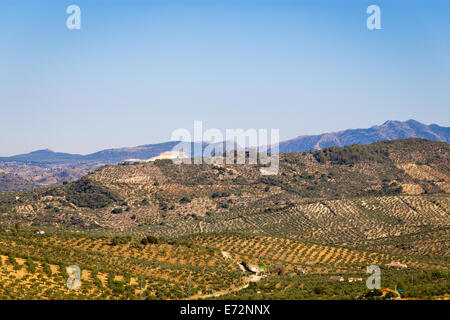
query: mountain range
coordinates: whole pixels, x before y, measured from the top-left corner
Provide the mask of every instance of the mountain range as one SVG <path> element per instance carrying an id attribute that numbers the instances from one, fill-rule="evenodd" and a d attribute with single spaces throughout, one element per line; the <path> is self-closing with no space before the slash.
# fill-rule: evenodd
<path id="1" fill-rule="evenodd" d="M 208 144 L 207 143 L 171 141 L 161 143 L 122 148 L 108 149 L 86 155 L 55 152 L 48 149 L 7 157 L 0 157 L 0 191 L 18 191 L 60 184 L 66 181 L 73 181 L 103 165 L 112 165 L 132 159 L 145 160 L 158 156 L 165 152 L 170 151 L 181 142 L 185 146 L 190 145 L 192 157 L 199 157 Z M 279 147 L 279 153 L 302 152 L 321 149 L 333 146 L 341 147 L 354 144 L 368 144 L 379 141 L 413 138 L 421 138 L 449 143 L 450 137 L 450 127 L 442 127 L 435 124 L 427 125 L 414 120 L 402 121 L 387 121 L 381 125 L 376 125 L 366 129 L 353 129 L 316 135 L 306 135 L 280 142 Z M 222 148 L 226 151 L 226 146 L 231 144 L 235 150 L 242 150 L 241 147 L 230 141 L 216 143 L 223 144 Z"/>
<path id="2" fill-rule="evenodd" d="M 332 146 L 337 146 L 341 147 L 354 144 L 368 144 L 379 141 L 403 139 L 417 137 L 435 141 L 450 142 L 450 127 L 442 127 L 435 124 L 427 125 L 414 120 L 409 120 L 404 122 L 398 121 L 393 121 L 389 120 L 381 125 L 376 125 L 366 129 L 349 129 L 342 131 L 321 134 L 319 135 L 308 135 L 300 136 L 296 138 L 281 142 L 279 148 L 279 153 L 299 152 L 322 149 Z"/>
<path id="3" fill-rule="evenodd" d="M 366 129 L 349 129 L 342 131 L 325 133 L 318 135 L 305 135 L 292 139 L 280 142 L 279 147 L 279 153 L 300 152 L 320 149 L 332 146 L 344 146 L 354 144 L 367 144 L 379 141 L 403 139 L 416 137 L 435 141 L 450 142 L 450 127 L 442 127 L 436 124 L 426 125 L 415 120 L 401 121 L 393 121 L 389 120 L 381 125 L 376 125 Z M 141 146 L 110 149 L 100 151 L 86 155 L 63 153 L 55 152 L 48 149 L 35 151 L 26 154 L 22 154 L 8 157 L 0 157 L 0 162 L 9 162 L 43 164 L 71 164 L 76 165 L 82 163 L 92 163 L 113 164 L 124 161 L 128 159 L 147 159 L 157 156 L 163 152 L 172 150 L 181 141 L 171 141 L 155 144 L 141 145 Z M 191 143 L 191 150 L 198 150 L 197 143 Z M 192 156 L 200 156 L 193 153 Z M 205 143 L 202 147 L 206 147 Z"/>

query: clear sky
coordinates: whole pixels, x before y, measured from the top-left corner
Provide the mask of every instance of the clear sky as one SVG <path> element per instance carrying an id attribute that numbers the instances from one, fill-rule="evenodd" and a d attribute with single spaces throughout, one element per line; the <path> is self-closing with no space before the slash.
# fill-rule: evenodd
<path id="1" fill-rule="evenodd" d="M 74 0 L 1 0 L 0 8 L 0 155 L 5 156 L 45 148 L 65 152 L 85 154 L 107 148 L 138 145 L 169 141 L 172 131 L 178 128 L 193 130 L 193 120 L 202 120 L 206 128 L 279 128 L 281 140 L 305 134 L 314 134 L 351 128 L 362 128 L 392 120 L 406 120 L 412 118 L 422 122 L 449 126 L 450 112 L 450 1 L 430 0 L 349 1 L 221 0 L 198 1 Z M 375 3 L 381 7 L 381 30 L 368 30 L 366 26 L 366 7 Z M 81 30 L 66 29 L 66 7 L 76 3 L 81 9 Z"/>

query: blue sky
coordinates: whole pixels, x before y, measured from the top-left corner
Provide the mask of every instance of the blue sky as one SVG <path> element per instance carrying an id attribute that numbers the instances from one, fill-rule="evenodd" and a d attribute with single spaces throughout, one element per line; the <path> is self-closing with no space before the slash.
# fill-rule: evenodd
<path id="1" fill-rule="evenodd" d="M 205 128 L 279 128 L 281 140 L 305 134 L 315 134 L 349 128 L 362 128 L 392 120 L 415 120 L 449 126 L 450 105 L 450 1 L 374 1 L 345 1 L 223 0 L 197 1 L 53 0 L 41 1 L 1 0 L 0 5 L 0 105 L 2 119 L 0 129 L 0 155 L 5 156 L 45 148 L 57 151 L 85 154 L 107 148 L 154 143 L 168 141 L 173 130 L 181 128 L 193 129 L 193 120 L 203 120 Z M 366 7 L 375 3 L 381 7 L 381 30 L 367 30 L 366 25 Z M 76 3 L 81 9 L 81 30 L 67 30 L 66 25 L 66 7 Z"/>

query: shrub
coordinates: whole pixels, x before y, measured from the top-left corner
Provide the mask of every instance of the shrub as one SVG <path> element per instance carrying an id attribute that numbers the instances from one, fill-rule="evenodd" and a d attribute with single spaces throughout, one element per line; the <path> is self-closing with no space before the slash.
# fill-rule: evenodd
<path id="1" fill-rule="evenodd" d="M 148 244 L 155 244 L 159 243 L 159 242 L 158 238 L 150 235 L 145 238 L 144 237 L 141 241 L 141 244 L 145 245 Z"/>
<path id="2" fill-rule="evenodd" d="M 125 244 L 129 243 L 132 240 L 131 236 L 127 236 L 121 237 L 117 236 L 113 238 L 111 242 L 111 245 L 116 246 L 114 245 Z"/>
<path id="3" fill-rule="evenodd" d="M 325 289 L 324 287 L 318 286 L 319 287 L 314 287 L 313 290 L 314 293 L 318 295 L 325 293 Z"/>
<path id="4" fill-rule="evenodd" d="M 42 265 L 44 273 L 49 277 L 53 276 L 52 275 L 52 272 L 50 267 L 45 261 Z"/>
<path id="5" fill-rule="evenodd" d="M 119 295 L 124 293 L 124 283 L 121 281 L 113 280 L 113 276 L 109 276 L 108 279 L 108 285 L 111 290 L 112 290 L 113 294 Z"/>
<path id="6" fill-rule="evenodd" d="M 190 203 L 192 200 L 188 197 L 183 197 L 180 201 L 180 203 Z"/>
<path id="7" fill-rule="evenodd" d="M 278 275 L 283 275 L 285 273 L 286 269 L 286 267 L 280 263 L 277 263 L 273 268 L 273 272 Z"/>
<path id="8" fill-rule="evenodd" d="M 32 259 L 28 257 L 25 263 L 29 272 L 31 273 L 35 273 L 36 269 L 36 265 L 32 260 Z"/>
<path id="9" fill-rule="evenodd" d="M 92 181 L 85 177 L 77 181 L 66 186 L 66 199 L 71 202 L 80 207 L 86 207 L 94 209 L 102 208 L 119 200 L 119 196 L 112 191 L 96 182 Z"/>

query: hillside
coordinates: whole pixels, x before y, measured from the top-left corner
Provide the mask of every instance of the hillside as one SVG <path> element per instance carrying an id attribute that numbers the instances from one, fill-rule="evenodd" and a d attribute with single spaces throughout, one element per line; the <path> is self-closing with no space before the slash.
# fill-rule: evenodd
<path id="1" fill-rule="evenodd" d="M 236 230 L 275 234 L 288 234 L 293 237 L 333 243 L 354 243 L 375 238 L 420 232 L 425 229 L 448 227 L 450 178 L 450 146 L 446 143 L 415 139 L 380 142 L 365 146 L 334 147 L 315 152 L 283 154 L 280 158 L 280 172 L 275 176 L 260 176 L 258 165 L 177 165 L 168 160 L 159 160 L 152 163 L 105 166 L 79 180 L 63 186 L 40 189 L 30 192 L 0 194 L 0 222 L 12 224 L 18 222 L 28 225 L 68 227 L 83 230 L 112 230 L 143 234 L 149 232 L 170 237 L 205 232 Z"/>
<path id="2" fill-rule="evenodd" d="M 409 299 L 426 298 L 447 298 L 448 292 L 449 262 L 444 260 L 428 257 L 353 249 L 342 246 L 323 245 L 280 237 L 231 233 L 200 235 L 175 240 L 163 239 L 153 239 L 151 243 L 144 242 L 140 239 L 127 236 L 109 236 L 90 233 L 49 232 L 45 234 L 34 234 L 31 229 L 13 228 L 0 228 L 0 299 L 110 299 L 114 300 L 163 299 L 361 299 L 369 293 L 363 281 L 338 283 L 330 281 L 330 276 L 337 274 L 346 278 L 366 278 L 365 267 L 372 264 L 380 265 L 383 275 L 383 286 L 393 288 L 396 284 L 403 289 L 402 296 Z M 69 290 L 66 285 L 70 265 L 79 265 L 81 273 L 80 290 Z M 246 264 L 257 263 L 266 267 L 266 277 L 259 278 L 240 267 L 239 263 Z M 385 266 L 393 260 L 408 264 L 407 272 Z"/>
<path id="3" fill-rule="evenodd" d="M 370 294 L 362 281 L 355 283 L 330 281 L 330 276 L 337 275 L 349 278 L 364 278 L 366 265 L 377 264 L 383 269 L 383 287 L 401 286 L 405 298 L 447 298 L 449 293 L 448 280 L 450 265 L 450 195 L 450 147 L 447 143 L 416 139 L 408 139 L 342 147 L 334 147 L 312 152 L 283 154 L 280 158 L 280 170 L 277 176 L 261 176 L 258 165 L 177 165 L 168 160 L 160 160 L 150 163 L 104 166 L 80 179 L 61 186 L 38 189 L 32 191 L 0 193 L 0 299 L 34 298 L 43 299 L 183 299 L 187 298 L 270 299 L 363 299 Z M 82 269 L 82 290 L 71 291 L 64 285 L 68 276 L 65 268 L 74 263 Z M 267 278 L 255 278 L 251 272 L 241 269 L 246 263 L 266 266 Z M 407 272 L 385 266 L 394 260 L 408 265 Z M 36 230 L 45 230 L 45 234 L 35 234 Z M 38 278 L 40 285 L 34 286 Z"/>
<path id="4" fill-rule="evenodd" d="M 9 163 L 0 163 L 0 192 L 5 191 L 21 191 L 57 185 L 66 182 L 74 181 L 99 167 L 99 165 L 81 165 L 76 166 L 66 165 L 38 165 Z"/>
<path id="5" fill-rule="evenodd" d="M 0 171 L 0 192 L 7 191 L 21 191 L 25 190 L 34 189 L 37 185 L 34 183 L 21 177 L 16 174 L 11 173 L 3 172 Z"/>
<path id="6" fill-rule="evenodd" d="M 189 294 L 189 277 L 192 283 L 190 291 L 192 296 L 198 296 L 240 285 L 239 270 L 237 265 L 223 259 L 220 251 L 193 244 L 187 241 L 169 241 L 144 245 L 135 239 L 128 237 L 107 237 L 90 234 L 71 234 L 55 233 L 51 235 L 35 235 L 29 231 L 12 229 L 14 230 L 0 230 L 0 299 L 140 299 L 174 299 L 187 298 Z M 82 283 L 81 290 L 69 290 L 66 285 L 68 276 L 66 267 L 74 264 L 80 266 Z"/>

